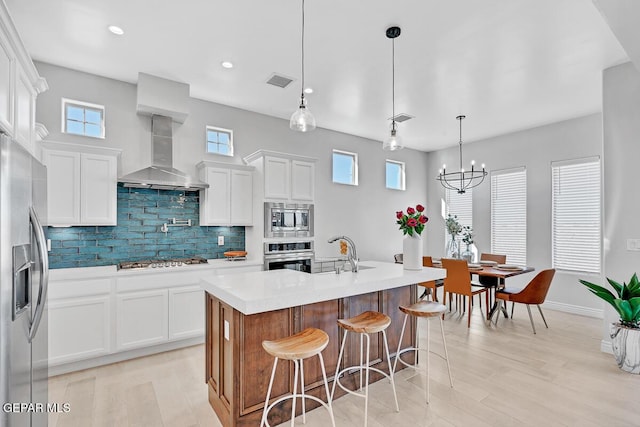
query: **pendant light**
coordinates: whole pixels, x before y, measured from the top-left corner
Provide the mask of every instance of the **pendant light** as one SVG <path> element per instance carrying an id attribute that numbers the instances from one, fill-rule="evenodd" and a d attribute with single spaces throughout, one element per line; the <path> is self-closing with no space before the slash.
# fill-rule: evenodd
<path id="1" fill-rule="evenodd" d="M 460 135 L 459 144 L 459 158 L 460 172 L 446 172 L 446 165 L 443 166 L 436 178 L 446 188 L 452 190 L 456 190 L 458 194 L 464 194 L 467 189 L 475 187 L 481 184 L 484 180 L 487 174 L 484 163 L 482 166 L 482 170 L 475 170 L 475 161 L 471 160 L 471 170 L 466 172 L 463 168 L 462 147 L 462 120 L 467 117 L 462 115 L 456 117 L 459 122 Z"/>
<path id="2" fill-rule="evenodd" d="M 390 135 L 383 141 L 383 150 L 393 151 L 398 150 L 403 148 L 402 142 L 401 138 L 397 134 L 397 125 L 395 119 L 395 40 L 401 33 L 401 29 L 398 27 L 389 27 L 386 31 L 386 35 L 392 42 L 392 121 L 390 131 Z"/>
<path id="3" fill-rule="evenodd" d="M 301 62 L 302 76 L 301 81 L 302 85 L 301 90 L 300 104 L 297 110 L 292 115 L 290 121 L 290 129 L 301 132 L 308 132 L 314 130 L 316 126 L 315 118 L 309 110 L 306 105 L 304 90 L 305 89 L 304 82 L 304 41 L 305 19 L 304 14 L 305 6 L 305 0 L 302 0 L 302 49 Z"/>

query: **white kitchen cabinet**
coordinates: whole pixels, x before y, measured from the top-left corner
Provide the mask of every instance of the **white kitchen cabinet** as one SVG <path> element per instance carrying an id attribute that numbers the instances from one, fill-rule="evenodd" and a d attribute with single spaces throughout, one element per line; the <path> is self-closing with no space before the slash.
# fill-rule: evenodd
<path id="1" fill-rule="evenodd" d="M 23 44 L 7 9 L 5 2 L 0 2 L 0 130 L 13 138 L 27 149 L 30 153 L 35 154 L 35 101 L 37 94 L 46 91 L 48 87 L 45 80 L 40 77 L 30 57 Z"/>
<path id="2" fill-rule="evenodd" d="M 0 33 L 0 126 L 6 134 L 13 135 L 13 99 L 15 87 L 14 83 L 15 57 L 4 34 Z"/>
<path id="3" fill-rule="evenodd" d="M 44 142 L 42 151 L 43 163 L 47 166 L 48 224 L 54 226 L 91 225 L 117 225 L 117 162 L 120 150 L 87 147 L 71 144 Z"/>
<path id="4" fill-rule="evenodd" d="M 116 225 L 117 221 L 117 157 L 113 155 L 107 155 L 86 153 L 82 153 L 80 164 L 80 224 L 87 225 Z"/>
<path id="5" fill-rule="evenodd" d="M 48 325 L 49 365 L 57 365 L 105 355 L 111 352 L 111 306 L 111 286 L 112 280 L 108 278 L 91 279 L 52 280 L 49 285 L 48 302 Z"/>
<path id="6" fill-rule="evenodd" d="M 261 150 L 260 150 L 244 158 L 245 162 L 256 166 L 257 172 L 262 183 L 263 197 L 264 201 L 313 202 L 315 196 L 314 192 L 315 184 L 315 163 L 317 159 L 302 156 Z"/>
<path id="7" fill-rule="evenodd" d="M 261 262 L 229 262 L 222 259 L 200 266 L 169 269 L 160 273 L 155 271 L 118 271 L 113 267 L 99 267 L 60 269 L 51 270 L 48 300 L 49 361 L 50 373 L 54 375 L 202 343 L 205 331 L 204 292 L 199 284 L 200 278 L 211 275 L 222 275 L 263 270 Z"/>
<path id="8" fill-rule="evenodd" d="M 240 225 L 249 226 L 253 224 L 253 172 L 254 168 L 249 166 L 229 164 L 217 162 L 203 161 L 197 165 L 201 179 L 209 184 L 209 188 L 200 191 L 200 226 L 236 226 Z"/>
<path id="9" fill-rule="evenodd" d="M 296 160 L 291 160 L 291 200 L 298 201 L 314 201 L 314 196 L 315 163 Z"/>
<path id="10" fill-rule="evenodd" d="M 15 90 L 14 124 L 15 128 L 14 135 L 15 139 L 32 153 L 34 152 L 34 143 L 35 137 L 34 133 L 35 121 L 35 107 L 36 93 L 31 84 L 28 78 L 21 67 L 17 67 Z"/>
<path id="11" fill-rule="evenodd" d="M 264 195 L 265 199 L 284 199 L 286 200 L 290 198 L 290 188 L 291 174 L 290 159 L 270 156 L 265 156 L 264 161 Z"/>
<path id="12" fill-rule="evenodd" d="M 169 323 L 168 339 L 172 340 L 203 336 L 205 323 L 204 308 L 204 292 L 199 285 L 182 287 L 169 289 Z"/>
<path id="13" fill-rule="evenodd" d="M 116 298 L 116 347 L 119 351 L 166 342 L 168 338 L 168 291 L 164 289 L 124 293 L 118 294 Z"/>
<path id="14" fill-rule="evenodd" d="M 73 298 L 50 302 L 48 306 L 49 326 L 49 364 L 60 364 L 108 354 L 110 350 L 110 326 L 109 295 Z"/>

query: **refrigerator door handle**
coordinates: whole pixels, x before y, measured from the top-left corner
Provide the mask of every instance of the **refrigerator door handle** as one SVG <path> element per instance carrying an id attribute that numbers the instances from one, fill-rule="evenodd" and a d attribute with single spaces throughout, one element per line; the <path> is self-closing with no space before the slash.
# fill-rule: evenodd
<path id="1" fill-rule="evenodd" d="M 29 329 L 29 342 L 31 342 L 36 335 L 44 310 L 48 288 L 49 269 L 46 239 L 43 228 L 33 207 L 30 207 L 30 219 L 35 237 L 38 251 L 41 269 L 39 288 L 39 290 L 34 316 Z"/>

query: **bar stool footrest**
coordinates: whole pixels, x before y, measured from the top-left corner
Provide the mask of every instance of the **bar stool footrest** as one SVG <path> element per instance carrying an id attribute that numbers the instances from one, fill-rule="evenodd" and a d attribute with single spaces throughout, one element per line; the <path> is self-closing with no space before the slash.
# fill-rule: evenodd
<path id="1" fill-rule="evenodd" d="M 297 398 L 301 398 L 310 399 L 316 401 L 322 405 L 331 414 L 332 412 L 328 404 L 321 399 L 315 396 L 311 395 L 304 394 L 304 395 L 296 393 L 297 394 L 290 394 L 279 398 L 273 402 L 268 405 L 267 410 L 267 414 L 278 404 L 286 400 Z M 272 427 L 265 418 L 264 425 L 268 427 Z"/>
<path id="2" fill-rule="evenodd" d="M 356 366 L 350 366 L 345 368 L 341 370 L 335 375 L 334 380 L 341 389 L 350 394 L 360 397 L 365 398 L 365 395 L 349 389 L 342 385 L 340 381 L 340 376 L 345 372 L 351 370 L 355 371 L 366 370 L 374 371 L 382 375 L 391 381 L 391 377 L 390 374 L 386 373 L 378 368 L 355 365 Z"/>

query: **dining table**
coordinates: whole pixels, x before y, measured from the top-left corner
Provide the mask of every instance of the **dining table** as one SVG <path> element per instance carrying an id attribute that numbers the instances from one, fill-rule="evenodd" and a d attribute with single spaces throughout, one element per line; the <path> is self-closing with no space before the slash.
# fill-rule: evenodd
<path id="1" fill-rule="evenodd" d="M 498 286 L 489 288 L 489 289 L 493 289 L 492 297 L 490 301 L 491 307 L 487 319 L 491 319 L 497 307 L 497 302 L 495 298 L 495 290 L 504 287 L 505 279 L 522 274 L 531 272 L 535 270 L 533 267 L 527 266 L 505 265 L 488 265 L 469 263 L 469 274 L 486 277 L 493 277 L 498 279 Z M 433 262 L 433 267 L 441 268 L 441 263 L 435 259 Z M 505 317 L 508 318 L 508 314 L 505 305 L 502 306 L 502 311 Z"/>

